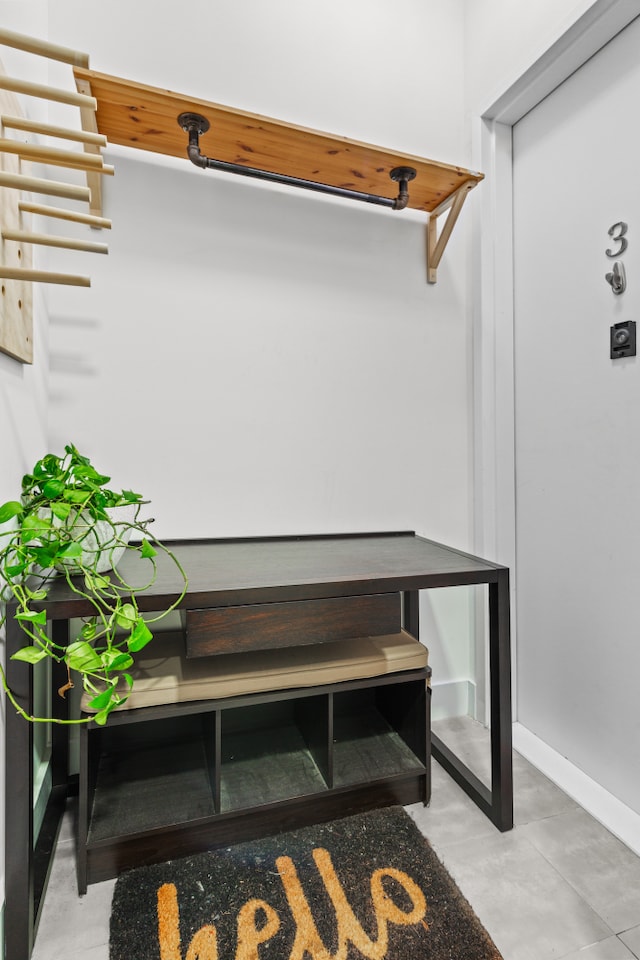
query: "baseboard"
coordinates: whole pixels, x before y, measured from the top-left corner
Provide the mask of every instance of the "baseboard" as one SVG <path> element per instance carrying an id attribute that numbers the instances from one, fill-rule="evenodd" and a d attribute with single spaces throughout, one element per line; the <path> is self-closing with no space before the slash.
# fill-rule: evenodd
<path id="1" fill-rule="evenodd" d="M 640 855 L 640 815 L 610 793 L 568 760 L 519 723 L 513 725 L 513 745 L 515 750 L 544 774 L 635 853 Z"/>
<path id="2" fill-rule="evenodd" d="M 476 684 L 469 680 L 459 680 L 432 684 L 432 702 L 431 707 L 432 721 L 467 716 L 475 717 L 476 703 Z"/>

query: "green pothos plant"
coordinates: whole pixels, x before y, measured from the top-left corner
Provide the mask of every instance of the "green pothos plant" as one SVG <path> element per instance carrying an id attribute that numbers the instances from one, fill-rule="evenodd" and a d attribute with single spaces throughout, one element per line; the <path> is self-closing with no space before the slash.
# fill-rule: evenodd
<path id="1" fill-rule="evenodd" d="M 116 492 L 108 488 L 110 478 L 98 472 L 89 460 L 72 445 L 66 445 L 64 457 L 47 453 L 22 480 L 21 500 L 8 501 L 0 507 L 0 629 L 6 621 L 6 601 L 16 601 L 15 619 L 24 633 L 25 643 L 11 658 L 36 665 L 48 659 L 66 663 L 68 680 L 58 692 L 63 697 L 79 676 L 91 716 L 52 722 L 81 723 L 91 718 L 104 725 L 111 711 L 125 702 L 135 684 L 130 672 L 136 656 L 153 638 L 152 625 L 180 603 L 187 589 L 187 576 L 175 555 L 148 531 L 151 520 L 142 519 L 141 512 L 147 501 L 131 490 Z M 92 606 L 92 614 L 79 621 L 78 633 L 63 647 L 52 641 L 43 604 L 53 579 L 63 577 L 72 592 Z M 167 555 L 178 568 L 183 591 L 169 607 L 146 617 L 139 611 L 138 596 L 155 583 L 159 551 Z M 143 581 L 141 587 L 127 582 L 116 565 L 123 551 L 135 551 L 144 564 L 134 564 Z M 33 722 L 49 722 L 54 718 L 30 716 L 16 700 L 0 664 L 1 680 L 8 699 L 23 718 Z"/>

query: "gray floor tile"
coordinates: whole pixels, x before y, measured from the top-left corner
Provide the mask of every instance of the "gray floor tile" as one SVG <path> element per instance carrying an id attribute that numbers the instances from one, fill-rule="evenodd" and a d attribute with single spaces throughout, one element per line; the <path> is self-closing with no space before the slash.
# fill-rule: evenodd
<path id="1" fill-rule="evenodd" d="M 640 926 L 637 926 L 624 932 L 619 935 L 621 940 L 632 952 L 635 957 L 640 957 Z"/>
<path id="2" fill-rule="evenodd" d="M 419 802 L 406 808 L 408 812 L 436 850 L 441 846 L 461 840 L 496 834 L 496 829 L 475 804 L 435 762 L 432 768 L 432 794 L 430 806 L 426 807 Z"/>
<path id="3" fill-rule="evenodd" d="M 530 763 L 518 754 L 514 753 L 513 767 L 514 785 L 514 824 L 520 825 L 554 816 L 578 809 L 578 805 Z"/>
<path id="4" fill-rule="evenodd" d="M 100 948 L 108 955 L 109 918 L 114 880 L 90 886 L 87 894 L 80 898 L 77 892 L 74 844 L 70 841 L 64 841 L 58 844 L 32 956 L 32 960 L 94 960 L 94 956 L 89 951 L 95 951 L 95 960 L 100 960 L 101 955 Z"/>
<path id="5" fill-rule="evenodd" d="M 488 787 L 491 777 L 490 732 L 484 725 L 467 717 L 458 717 L 433 722 L 432 727 L 433 731 Z"/>
<path id="6" fill-rule="evenodd" d="M 453 844 L 438 851 L 441 858 L 507 960 L 556 960 L 566 954 L 611 936 L 612 932 L 595 912 L 517 829 L 510 832 Z"/>
<path id="7" fill-rule="evenodd" d="M 514 793 L 514 823 L 521 824 L 577 809 L 577 804 L 520 755 L 514 752 L 513 759 Z M 467 765 L 488 786 L 491 780 L 490 745 L 490 731 L 482 724 L 467 717 L 460 717 L 434 722 L 433 730 Z"/>
<path id="8" fill-rule="evenodd" d="M 619 933 L 640 923 L 640 859 L 585 811 L 579 809 L 562 815 L 528 824 L 521 828 L 524 835 L 574 887 L 615 932 Z"/>
<path id="9" fill-rule="evenodd" d="M 583 949 L 574 952 L 559 959 L 561 960 L 635 960 L 635 956 L 621 941 L 618 937 L 612 937 Z"/>

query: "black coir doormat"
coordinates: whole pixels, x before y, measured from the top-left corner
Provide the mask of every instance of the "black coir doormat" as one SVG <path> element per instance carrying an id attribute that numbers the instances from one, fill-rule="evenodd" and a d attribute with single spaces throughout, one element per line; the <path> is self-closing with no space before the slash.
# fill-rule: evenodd
<path id="1" fill-rule="evenodd" d="M 115 885 L 110 926 L 110 960 L 364 960 L 503 960 L 475 914 L 410 817 L 399 806 L 347 818 L 158 865 L 139 868 L 121 876 Z"/>

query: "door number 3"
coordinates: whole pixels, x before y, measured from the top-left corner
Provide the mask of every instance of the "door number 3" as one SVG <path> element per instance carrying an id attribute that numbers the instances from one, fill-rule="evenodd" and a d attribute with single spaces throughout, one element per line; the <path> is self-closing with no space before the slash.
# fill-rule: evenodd
<path id="1" fill-rule="evenodd" d="M 615 243 L 619 244 L 618 249 L 608 249 L 605 251 L 607 256 L 613 259 L 621 255 L 627 249 L 628 241 L 626 235 L 628 227 L 627 223 L 621 221 L 614 224 L 609 228 L 608 233 Z"/>

